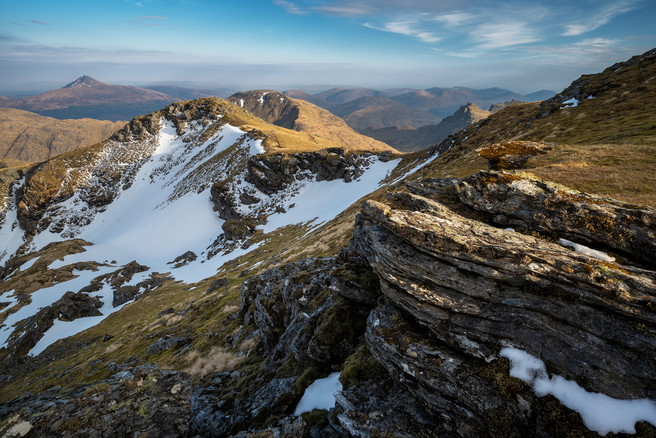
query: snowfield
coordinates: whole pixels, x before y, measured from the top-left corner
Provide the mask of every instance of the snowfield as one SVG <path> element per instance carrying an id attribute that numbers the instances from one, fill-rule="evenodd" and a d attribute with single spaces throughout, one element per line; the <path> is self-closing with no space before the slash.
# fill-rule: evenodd
<path id="1" fill-rule="evenodd" d="M 80 197 L 79 191 L 59 205 L 58 215 L 73 217 L 94 217 L 88 225 L 76 226 L 72 220 L 60 234 L 45 230 L 32 238 L 30 251 L 38 251 L 50 243 L 68 239 L 71 235 L 91 243 L 84 252 L 67 256 L 50 264 L 49 270 L 80 262 L 93 261 L 108 264 L 97 271 L 76 271 L 77 278 L 33 292 L 31 303 L 8 317 L 0 329 L 0 345 L 6 344 L 15 323 L 33 315 L 40 309 L 57 301 L 68 291 L 78 291 L 96 277 L 116 270 L 132 261 L 150 267 L 148 271 L 136 274 L 130 283 L 134 285 L 155 273 L 170 273 L 177 280 L 192 283 L 214 275 L 225 262 L 253 250 L 257 245 L 208 258 L 208 249 L 222 233 L 223 221 L 214 210 L 209 194 L 212 183 L 230 175 L 210 173 L 203 179 L 193 172 L 236 143 L 248 155 L 265 153 L 261 140 L 254 140 L 238 128 L 225 124 L 213 135 L 203 142 L 195 141 L 204 128 L 200 123 L 191 123 L 185 134 L 178 136 L 172 122 L 164 121 L 156 140 L 156 146 L 142 163 L 126 190 L 119 189 L 116 197 L 104 210 L 92 211 Z M 287 189 L 270 196 L 260 192 L 252 185 L 245 182 L 243 173 L 234 178 L 236 188 L 248 188 L 260 201 L 256 207 L 269 209 L 272 213 L 261 228 L 266 234 L 289 224 L 311 224 L 312 229 L 330 220 L 360 198 L 376 189 L 397 164 L 399 160 L 383 162 L 373 155 L 366 164 L 367 169 L 359 179 L 350 183 L 339 180 L 315 182 L 314 176 L 295 182 Z M 95 325 L 123 306 L 112 307 L 112 289 L 105 284 L 101 290 L 90 294 L 102 300 L 101 316 L 80 318 L 70 322 L 57 320 L 30 353 L 35 356 L 59 339 L 70 336 Z M 15 203 L 11 203 L 0 231 L 0 246 L 3 264 L 26 241 L 18 224 Z M 199 257 L 183 267 L 174 268 L 170 261 L 190 250 Z M 104 156 L 105 160 L 114 160 L 114 152 L 110 149 Z M 16 301 L 12 294 L 5 293 L 1 299 Z M 23 264 L 22 271 L 35 263 L 35 259 Z M 230 171 L 231 163 L 222 163 L 226 172 Z M 240 206 L 244 213 L 255 206 Z M 89 182 L 94 182 L 89 169 Z M 189 181 L 197 185 L 189 189 Z M 272 210 L 280 205 L 284 210 Z M 122 143 L 115 148 L 126 148 Z"/>

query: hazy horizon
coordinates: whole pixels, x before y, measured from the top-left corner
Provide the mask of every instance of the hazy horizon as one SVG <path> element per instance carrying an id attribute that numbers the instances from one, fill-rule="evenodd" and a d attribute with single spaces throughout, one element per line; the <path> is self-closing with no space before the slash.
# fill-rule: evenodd
<path id="1" fill-rule="evenodd" d="M 0 95 L 58 88 L 85 74 L 107 83 L 140 86 L 167 83 L 194 83 L 199 87 L 222 87 L 237 90 L 268 88 L 280 90 L 292 88 L 319 90 L 338 86 L 382 89 L 391 88 L 469 87 L 477 89 L 499 87 L 525 94 L 546 88 L 559 91 L 582 74 L 593 73 L 655 47 L 656 4 L 647 0 L 534 2 L 473 0 L 453 1 L 410 0 L 400 4 L 390 0 L 253 0 L 246 5 L 200 0 L 120 0 L 98 3 L 75 0 L 63 8 L 55 2 L 28 0 L 4 5 L 0 33 Z"/>

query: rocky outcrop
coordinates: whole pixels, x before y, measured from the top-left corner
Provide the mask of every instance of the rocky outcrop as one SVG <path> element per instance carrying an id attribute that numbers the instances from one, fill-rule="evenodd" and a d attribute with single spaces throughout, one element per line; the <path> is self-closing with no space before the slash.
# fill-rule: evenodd
<path id="1" fill-rule="evenodd" d="M 348 183 L 360 177 L 365 171 L 364 167 L 368 164 L 372 154 L 351 154 L 340 148 L 328 148 L 322 151 L 285 154 L 256 155 L 251 157 L 248 162 L 248 170 L 247 181 L 253 184 L 261 191 L 269 195 L 286 187 L 295 180 L 313 177 L 318 181 L 341 179 Z M 391 159 L 393 155 L 384 153 L 377 156 L 380 160 L 385 161 Z"/>
<path id="2" fill-rule="evenodd" d="M 302 364 L 311 361 L 339 365 L 355 350 L 364 331 L 364 320 L 368 312 L 368 307 L 341 297 L 336 291 L 351 290 L 355 292 L 343 294 L 354 296 L 367 295 L 369 286 L 361 285 L 348 278 L 348 274 L 353 272 L 348 265 L 343 267 L 339 259 L 330 258 L 326 259 L 309 259 L 266 272 L 245 282 L 242 289 L 241 313 L 245 323 L 255 322 L 267 352 L 269 368 L 275 369 L 291 356 L 297 362 Z"/>
<path id="3" fill-rule="evenodd" d="M 624 203 L 619 201 L 583 193 L 552 183 L 541 181 L 531 176 L 489 172 L 481 172 L 456 183 L 455 187 L 459 197 L 462 202 L 476 209 L 490 213 L 495 224 L 504 227 L 520 227 L 527 230 L 537 231 L 546 235 L 565 238 L 618 253 L 630 261 L 638 262 L 652 269 L 656 268 L 656 210 L 649 207 Z"/>
<path id="4" fill-rule="evenodd" d="M 70 437 L 143 436 L 156 437 L 178 437 L 189 436 L 191 387 L 190 377 L 186 374 L 168 370 L 162 370 L 151 364 L 121 371 L 106 379 L 87 385 L 70 388 L 55 387 L 36 395 L 28 394 L 17 400 L 0 406 L 0 418 L 5 419 L 0 427 L 1 436 L 21 436 L 9 432 L 18 425 L 29 432 L 29 437 L 43 437 L 47 436 Z"/>
<path id="5" fill-rule="evenodd" d="M 507 375 L 508 363 L 498 357 L 501 348 L 511 346 L 528 352 L 546 362 L 550 372 L 575 381 L 587 390 L 619 398 L 656 398 L 655 362 L 656 344 L 656 272 L 631 266 L 604 262 L 532 235 L 547 231 L 575 238 L 580 231 L 588 241 L 607 248 L 610 244 L 609 235 L 649 236 L 655 216 L 653 211 L 574 192 L 568 189 L 520 175 L 483 172 L 464 180 L 428 180 L 409 187 L 423 196 L 399 192 L 388 196 L 388 204 L 368 200 L 364 205 L 348 252 L 366 259 L 380 279 L 381 290 L 388 303 L 370 313 L 367 325 L 367 341 L 375 358 L 430 411 L 443 416 L 442 430 L 462 436 L 497 433 L 507 427 L 519 434 L 532 433 L 551 435 L 546 419 L 554 405 L 534 396 L 524 383 Z M 429 197 L 440 198 L 443 186 L 454 185 L 463 202 L 490 215 L 481 215 L 504 227 L 521 225 L 528 235 L 462 217 Z M 576 224 L 590 217 L 609 226 L 598 234 Z M 636 243 L 650 239 L 632 237 Z M 556 198 L 549 197 L 557 191 L 562 194 Z M 580 419 L 572 421 L 581 427 Z"/>
<path id="6" fill-rule="evenodd" d="M 518 169 L 523 167 L 529 159 L 548 152 L 553 149 L 556 145 L 547 143 L 524 141 L 509 141 L 511 142 L 496 143 L 478 150 L 480 155 L 488 160 L 489 169 L 493 170 L 514 169 Z"/>

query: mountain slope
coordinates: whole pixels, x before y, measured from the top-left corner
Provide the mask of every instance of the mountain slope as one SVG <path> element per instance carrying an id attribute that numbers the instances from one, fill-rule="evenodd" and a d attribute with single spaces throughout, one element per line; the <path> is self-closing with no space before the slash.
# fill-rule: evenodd
<path id="1" fill-rule="evenodd" d="M 3 106 L 26 110 L 42 115 L 61 119 L 74 118 L 91 118 L 116 121 L 121 120 L 128 120 L 139 114 L 147 114 L 177 99 L 161 92 L 128 86 L 122 86 L 107 84 L 96 80 L 88 76 L 83 76 L 59 89 L 50 90 L 36 96 L 30 96 L 19 99 L 0 102 Z"/>
<path id="2" fill-rule="evenodd" d="M 537 157 L 526 165 L 530 171 L 540 176 L 580 190 L 612 196 L 630 203 L 656 205 L 656 169 L 652 168 L 653 160 L 647 158 L 655 152 L 656 128 L 653 115 L 656 111 L 656 49 L 607 68 L 601 73 L 582 76 L 560 93 L 546 101 L 513 105 L 493 114 L 478 124 L 448 137 L 430 152 L 443 151 L 445 161 L 432 171 L 434 175 L 464 177 L 477 170 L 487 168 L 487 161 L 479 156 L 476 150 L 483 147 L 515 140 L 553 142 L 557 144 L 553 152 Z M 422 172 L 430 170 L 428 165 Z"/>
<path id="3" fill-rule="evenodd" d="M 410 127 L 401 126 L 380 128 L 376 129 L 372 128 L 362 130 L 362 133 L 392 145 L 399 150 L 405 152 L 418 151 L 441 142 L 444 138 L 472 124 L 489 116 L 492 112 L 483 110 L 473 103 L 469 103 L 461 107 L 453 114 L 445 118 L 437 124 L 424 126 L 414 129 Z"/>
<path id="4" fill-rule="evenodd" d="M 264 120 L 275 125 L 298 131 L 305 132 L 325 138 L 343 146 L 348 150 L 393 151 L 389 146 L 373 139 L 357 133 L 338 117 L 327 111 L 303 100 L 292 99 L 283 94 L 269 90 L 257 90 L 233 94 L 228 100 Z"/>
<path id="5" fill-rule="evenodd" d="M 198 281 L 214 275 L 223 263 L 247 252 L 248 248 L 264 243 L 281 227 L 295 226 L 310 231 L 330 219 L 377 186 L 397 164 L 389 151 L 379 156 L 353 148 L 347 151 L 324 139 L 267 124 L 224 100 L 203 99 L 171 105 L 153 114 L 136 118 L 106 142 L 65 153 L 25 171 L 12 185 L 4 202 L 0 239 L 1 261 L 6 264 L 0 295 L 19 299 L 4 316 L 4 330 L 0 331 L 3 360 L 37 354 L 61 337 L 69 336 L 98 323 L 121 308 L 123 304 L 169 280 Z M 95 318 L 67 323 L 41 319 L 27 341 L 21 339 L 14 328 L 41 316 L 33 313 L 38 309 L 56 305 L 68 290 L 79 291 L 78 297 L 98 303 Z M 46 271 L 55 277 L 34 284 L 33 275 L 42 275 L 28 268 L 57 241 L 75 242 L 75 252 L 63 261 L 49 262 Z M 28 262 L 21 255 L 33 253 Z"/>
<path id="6" fill-rule="evenodd" d="M 362 97 L 330 108 L 331 112 L 344 119 L 353 129 L 360 130 L 368 128 L 376 128 L 388 126 L 412 126 L 417 127 L 432 123 L 438 122 L 441 118 L 426 111 L 418 110 L 386 97 L 380 96 L 376 97 Z"/>
<path id="7" fill-rule="evenodd" d="M 26 161 L 41 161 L 70 150 L 93 144 L 105 140 L 122 127 L 125 122 L 112 122 L 89 119 L 61 120 L 42 116 L 22 110 L 7 108 L 0 108 L 0 158 L 5 159 L 9 158 Z"/>

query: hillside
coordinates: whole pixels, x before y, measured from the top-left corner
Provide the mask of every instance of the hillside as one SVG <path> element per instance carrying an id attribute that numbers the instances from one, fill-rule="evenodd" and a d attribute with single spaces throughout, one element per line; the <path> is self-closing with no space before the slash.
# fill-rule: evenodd
<path id="1" fill-rule="evenodd" d="M 257 90 L 246 92 L 237 93 L 227 98 L 230 102 L 243 108 L 254 115 L 272 124 L 297 131 L 305 132 L 325 138 L 342 146 L 348 150 L 393 151 L 388 145 L 360 134 L 351 129 L 345 122 L 328 111 L 302 100 L 292 99 L 283 94 L 270 90 Z"/>
<path id="2" fill-rule="evenodd" d="M 471 102 L 482 108 L 488 108 L 493 104 L 509 101 L 514 99 L 526 101 L 526 97 L 508 90 L 498 88 L 494 88 L 479 90 L 461 87 L 451 88 L 436 88 L 425 89 L 399 95 L 394 97 L 395 100 L 411 107 L 424 110 L 441 117 L 446 117 L 451 114 L 464 104 Z"/>
<path id="3" fill-rule="evenodd" d="M 436 175 L 462 177 L 487 167 L 487 161 L 476 152 L 479 148 L 510 141 L 541 141 L 557 144 L 553 152 L 537 156 L 526 164 L 527 169 L 539 176 L 577 189 L 614 197 L 632 203 L 656 206 L 656 170 L 650 157 L 655 151 L 656 129 L 654 122 L 656 90 L 656 49 L 607 68 L 602 73 L 582 76 L 570 86 L 552 98 L 543 102 L 525 103 L 507 107 L 475 125 L 446 138 L 443 142 L 433 147 L 431 153 L 443 150 L 443 159 L 432 172 Z"/>
<path id="4" fill-rule="evenodd" d="M 370 128 L 361 130 L 362 133 L 391 145 L 398 150 L 405 152 L 418 151 L 427 148 L 440 142 L 446 137 L 472 124 L 489 116 L 492 112 L 483 110 L 473 103 L 469 103 L 461 107 L 453 114 L 445 118 L 437 124 L 422 126 L 416 129 L 409 126 L 401 126 L 378 128 Z"/>
<path id="5" fill-rule="evenodd" d="M 25 161 L 42 161 L 68 151 L 100 142 L 108 138 L 123 126 L 126 122 L 113 122 L 89 119 L 61 120 L 42 116 L 22 110 L 7 108 L 0 108 L 0 159 L 15 159 Z"/>
<path id="6" fill-rule="evenodd" d="M 164 436 L 489 437 L 653 436 L 656 432 L 656 186 L 655 137 L 656 49 L 594 75 L 584 75 L 548 102 L 511 105 L 451 135 L 430 149 L 403 155 L 346 150 L 331 140 L 267 123 L 245 109 L 248 97 L 273 120 L 290 120 L 296 105 L 267 105 L 265 92 L 245 93 L 243 107 L 217 98 L 176 103 L 147 116 L 138 117 L 104 143 L 72 151 L 28 168 L 0 168 L 3 192 L 0 287 L 0 434 L 29 436 Z"/>
<path id="7" fill-rule="evenodd" d="M 0 101 L 0 105 L 29 111 L 45 116 L 61 119 L 88 118 L 117 121 L 122 120 L 128 120 L 140 114 L 147 114 L 177 100 L 171 96 L 157 91 L 138 88 L 130 86 L 121 86 L 104 83 L 88 76 L 83 76 L 61 88 L 47 91 L 39 95 L 9 100 Z"/>
<path id="8" fill-rule="evenodd" d="M 411 126 L 416 127 L 439 122 L 440 118 L 426 111 L 415 109 L 386 97 L 379 96 L 377 97 L 362 97 L 330 108 L 331 112 L 345 120 L 349 126 L 359 131 L 368 128 L 378 128 L 388 126 Z"/>

